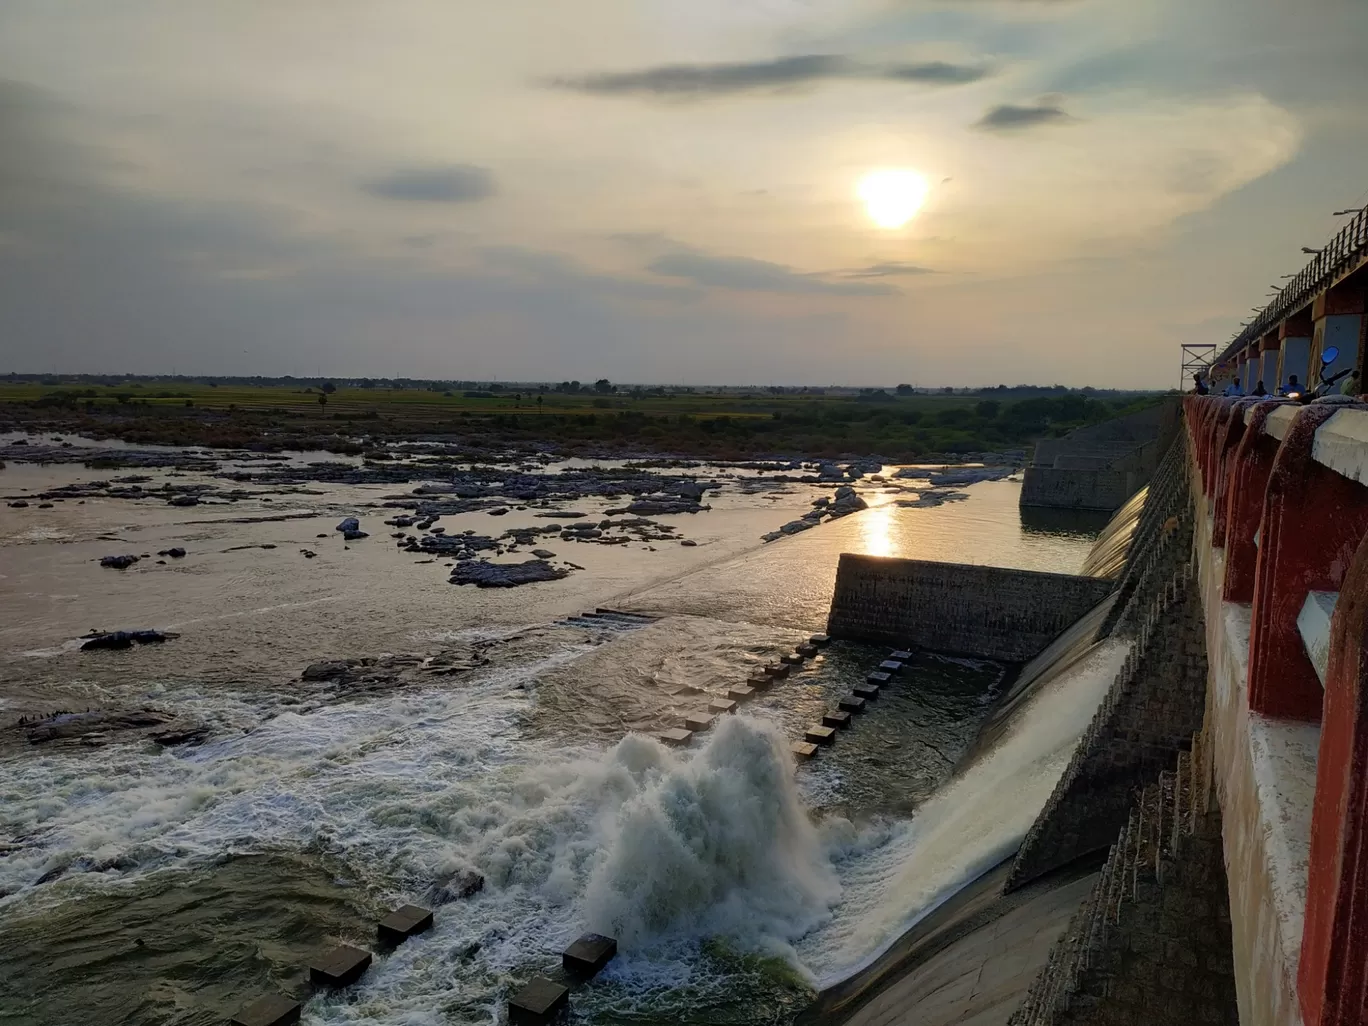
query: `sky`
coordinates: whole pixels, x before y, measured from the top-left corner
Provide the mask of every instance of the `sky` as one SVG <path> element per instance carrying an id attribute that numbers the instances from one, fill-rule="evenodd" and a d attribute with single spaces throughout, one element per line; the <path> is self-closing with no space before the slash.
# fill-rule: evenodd
<path id="1" fill-rule="evenodd" d="M 0 0 L 0 371 L 364 376 L 683 383 L 992 385 L 1024 383 L 1155 389 L 1179 384 L 1180 342 L 1225 344 L 1276 284 L 1344 222 L 1331 212 L 1368 203 L 1368 3 L 1342 0 L 661 0 Z M 911 172 L 928 187 L 923 207 L 900 228 L 880 227 L 859 198 L 862 178 L 887 169 Z"/>

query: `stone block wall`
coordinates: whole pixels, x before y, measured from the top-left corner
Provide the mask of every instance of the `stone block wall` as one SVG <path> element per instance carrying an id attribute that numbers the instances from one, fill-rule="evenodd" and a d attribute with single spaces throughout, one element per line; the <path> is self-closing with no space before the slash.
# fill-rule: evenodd
<path id="1" fill-rule="evenodd" d="M 1010 890 L 1089 853 L 1103 850 L 1114 840 L 1140 790 L 1173 761 L 1201 725 L 1204 713 L 1207 669 L 1202 606 L 1188 563 L 1173 571 L 1150 604 L 1135 636 L 1135 645 L 1085 733 L 1055 789 L 1020 848 L 1007 886 Z"/>
<path id="2" fill-rule="evenodd" d="M 1145 475 L 1135 470 L 1101 469 L 1032 466 L 1025 469 L 1020 504 L 1026 506 L 1113 511 L 1120 508 L 1145 482 Z"/>
<path id="3" fill-rule="evenodd" d="M 1118 629 L 1132 635 L 1173 570 L 1187 560 L 1192 546 L 1194 519 L 1184 441 L 1179 437 L 1164 456 L 1150 484 L 1145 503 L 1130 543 L 1126 565 L 1118 579 L 1117 600 L 1103 630 L 1107 635 Z"/>
<path id="4" fill-rule="evenodd" d="M 971 565 L 841 554 L 827 631 L 832 637 L 923 648 L 1008 661 L 1025 661 L 1040 652 L 1047 644 L 1113 591 L 1116 582 L 1104 579 Z"/>
<path id="5" fill-rule="evenodd" d="M 1036 445 L 1031 464 L 1025 469 L 1020 505 L 1113 511 L 1150 480 L 1158 463 L 1176 436 L 1180 411 L 1176 402 L 1167 402 L 1141 412 L 1075 431 L 1059 439 L 1042 439 Z"/>
<path id="6" fill-rule="evenodd" d="M 1208 747 L 1199 734 L 1192 739 L 1192 752 L 1180 755 L 1174 771 L 1161 773 L 1130 811 L 1093 889 L 1050 954 L 1047 964 L 1009 1026 L 1235 1026 L 1238 1022 L 1226 877 L 1222 853 L 1220 814 L 1213 805 Z"/>

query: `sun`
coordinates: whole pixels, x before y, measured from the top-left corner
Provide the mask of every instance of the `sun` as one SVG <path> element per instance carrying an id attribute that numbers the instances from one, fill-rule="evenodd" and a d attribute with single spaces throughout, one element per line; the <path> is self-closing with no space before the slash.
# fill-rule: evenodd
<path id="1" fill-rule="evenodd" d="M 859 181 L 857 191 L 869 217 L 879 228 L 890 229 L 900 228 L 913 218 L 924 203 L 929 188 L 926 179 L 916 171 L 901 169 L 881 169 L 868 172 Z"/>

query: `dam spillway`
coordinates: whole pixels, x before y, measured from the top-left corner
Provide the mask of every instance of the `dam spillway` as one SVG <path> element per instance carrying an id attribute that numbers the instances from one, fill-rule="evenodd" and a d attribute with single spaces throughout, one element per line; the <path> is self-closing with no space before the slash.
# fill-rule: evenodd
<path id="1" fill-rule="evenodd" d="M 1302 403 L 1280 398 L 1192 395 L 1184 400 L 1180 428 L 1148 484 L 1114 525 L 1118 551 L 1095 550 L 1088 567 L 1113 581 L 1114 591 L 1024 668 L 986 723 L 962 780 L 995 749 L 1055 660 L 1076 664 L 1105 645 L 1122 644 L 1125 652 L 1038 811 L 1003 863 L 944 901 L 959 914 L 930 913 L 925 931 L 912 930 L 885 978 L 832 987 L 827 1021 L 857 1023 L 1011 1022 L 1012 1026 L 1221 1023 L 1278 1026 L 1348 1026 L 1368 1022 L 1368 832 L 1368 611 L 1368 404 L 1361 394 Z M 1216 360 L 1210 379 L 1215 389 L 1309 370 L 1322 351 L 1354 321 L 1349 366 L 1364 365 L 1368 320 L 1368 218 L 1361 214 Z M 1037 898 L 1044 890 L 1071 905 L 1066 924 Z M 1043 937 L 1049 956 L 1030 961 Z M 1310 346 L 1281 345 L 1302 333 Z M 1093 474 L 1082 464 L 1052 470 Z M 1026 905 L 1003 905 L 1015 893 Z"/>

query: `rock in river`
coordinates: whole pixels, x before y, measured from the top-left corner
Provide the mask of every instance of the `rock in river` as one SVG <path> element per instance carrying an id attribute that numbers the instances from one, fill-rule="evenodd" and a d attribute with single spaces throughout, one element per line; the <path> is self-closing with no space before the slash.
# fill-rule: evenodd
<path id="1" fill-rule="evenodd" d="M 139 561 L 140 556 L 126 555 L 107 556 L 100 559 L 100 566 L 123 570 Z"/>
<path id="2" fill-rule="evenodd" d="M 308 681 L 330 680 L 340 677 L 349 670 L 351 664 L 345 661 L 325 661 L 309 665 L 301 674 L 301 679 Z"/>
<path id="3" fill-rule="evenodd" d="M 336 526 L 335 530 L 345 534 L 360 531 L 360 526 L 359 519 L 355 517 L 348 517 L 343 520 Z"/>
<path id="4" fill-rule="evenodd" d="M 569 570 L 555 567 L 541 558 L 520 563 L 498 564 L 483 560 L 472 560 L 460 563 L 454 568 L 449 582 L 460 585 L 474 584 L 478 587 L 514 587 L 526 584 L 560 579 L 569 575 Z"/>
<path id="5" fill-rule="evenodd" d="M 145 644 L 160 643 L 178 636 L 177 634 L 148 629 L 125 631 L 97 632 L 83 638 L 82 650 L 105 649 L 128 649 L 134 644 Z"/>

